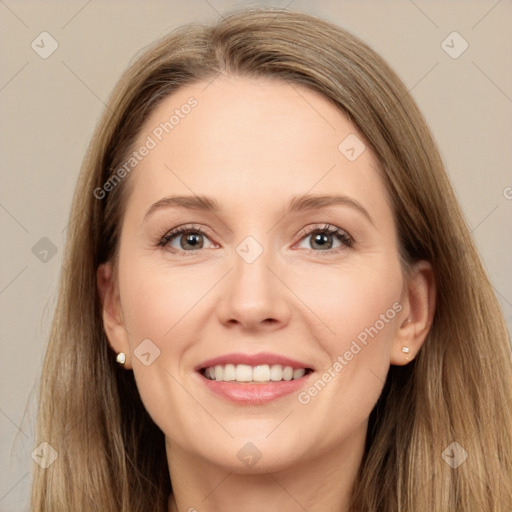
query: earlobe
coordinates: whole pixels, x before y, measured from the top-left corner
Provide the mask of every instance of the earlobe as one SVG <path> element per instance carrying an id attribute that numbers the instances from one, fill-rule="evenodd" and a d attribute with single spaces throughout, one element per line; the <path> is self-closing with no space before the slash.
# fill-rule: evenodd
<path id="1" fill-rule="evenodd" d="M 124 323 L 121 306 L 118 284 L 111 263 L 105 263 L 100 265 L 97 271 L 97 284 L 102 313 L 103 325 L 109 343 L 116 354 L 123 353 L 127 355 L 123 366 L 126 368 L 131 368 L 130 353 L 128 338 Z"/>
<path id="2" fill-rule="evenodd" d="M 394 365 L 405 365 L 414 359 L 425 341 L 432 325 L 435 311 L 436 295 L 436 287 L 435 278 L 432 266 L 429 262 L 423 260 L 414 264 L 412 271 L 404 291 L 403 303 L 404 305 L 402 317 L 392 345 L 390 363 Z"/>

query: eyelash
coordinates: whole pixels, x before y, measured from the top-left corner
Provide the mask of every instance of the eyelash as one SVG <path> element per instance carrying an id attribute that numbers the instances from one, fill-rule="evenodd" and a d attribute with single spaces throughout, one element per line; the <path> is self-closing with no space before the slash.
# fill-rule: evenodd
<path id="1" fill-rule="evenodd" d="M 315 233 L 321 233 L 325 232 L 336 237 L 345 247 L 340 247 L 335 249 L 323 250 L 306 249 L 307 254 L 312 255 L 316 255 L 320 254 L 331 255 L 337 253 L 354 246 L 354 239 L 348 233 L 333 225 L 325 224 L 324 226 L 311 228 L 303 230 L 299 233 L 299 241 Z M 159 240 L 157 247 L 166 248 L 169 242 L 179 235 L 186 233 L 198 233 L 202 235 L 210 236 L 199 227 L 195 225 L 185 225 L 173 229 L 165 233 Z M 192 254 L 198 251 L 186 251 L 167 248 L 170 252 L 184 256 Z"/>

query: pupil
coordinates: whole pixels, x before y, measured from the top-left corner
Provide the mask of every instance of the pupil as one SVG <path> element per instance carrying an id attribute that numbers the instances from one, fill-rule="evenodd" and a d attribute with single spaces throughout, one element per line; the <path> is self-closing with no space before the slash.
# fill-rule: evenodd
<path id="1" fill-rule="evenodd" d="M 186 248 L 184 245 L 189 244 L 193 247 L 202 247 L 202 243 L 200 243 L 201 241 L 199 238 L 200 235 L 196 234 L 188 234 L 186 237 L 186 242 L 181 244 L 182 248 Z"/>
<path id="2" fill-rule="evenodd" d="M 328 238 L 332 235 L 320 234 L 320 233 L 315 236 L 314 243 L 319 244 L 321 248 L 325 248 L 327 247 L 328 249 L 332 247 L 332 239 L 330 244 Z"/>

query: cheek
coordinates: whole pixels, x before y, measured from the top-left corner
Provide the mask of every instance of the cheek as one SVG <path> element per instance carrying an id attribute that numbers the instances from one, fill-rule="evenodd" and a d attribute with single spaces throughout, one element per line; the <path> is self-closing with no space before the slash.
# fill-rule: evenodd
<path id="1" fill-rule="evenodd" d="M 124 291 L 121 288 L 123 312 L 133 351 L 143 338 L 151 338 L 163 351 L 167 346 L 166 340 L 172 339 L 176 347 L 176 335 L 180 330 L 180 322 L 187 321 L 186 317 L 193 310 L 199 299 L 207 290 L 208 280 L 202 281 L 196 275 L 178 270 L 174 270 L 158 265 L 141 265 L 132 267 L 126 274 Z"/>
<path id="2" fill-rule="evenodd" d="M 198 299 L 205 293 L 203 289 L 209 282 L 192 283 L 189 277 L 175 271 L 171 274 L 169 270 L 155 265 L 141 265 L 132 265 L 124 275 L 124 291 L 121 287 L 123 311 L 132 354 L 133 372 L 141 399 L 147 411 L 157 425 L 164 431 L 168 431 L 170 418 L 174 429 L 178 431 L 186 429 L 186 412 L 191 405 L 190 397 L 182 386 L 181 359 L 194 337 L 193 328 L 190 323 L 193 318 Z M 146 357 L 137 357 L 149 353 Z"/>
<path id="3" fill-rule="evenodd" d="M 297 293 L 315 314 L 315 320 L 320 319 L 317 330 L 310 331 L 319 335 L 314 341 L 322 350 L 328 361 L 322 368 L 316 382 L 302 397 L 301 403 L 306 404 L 314 402 L 313 408 L 327 414 L 331 408 L 342 410 L 357 423 L 367 417 L 381 393 L 389 367 L 391 346 L 398 326 L 397 316 L 401 310 L 402 275 L 399 263 L 388 260 L 385 268 L 376 261 L 371 265 L 359 268 L 355 267 L 334 272 L 327 267 L 307 280 L 295 283 L 301 288 Z"/>
<path id="4" fill-rule="evenodd" d="M 376 325 L 377 330 L 389 332 L 399 307 L 395 305 L 401 299 L 402 283 L 402 276 L 399 264 L 391 262 L 384 268 L 375 261 L 373 265 L 353 266 L 349 269 L 336 269 L 327 265 L 296 276 L 295 281 L 291 286 L 304 301 L 313 314 L 308 316 L 319 321 L 317 332 L 320 336 L 317 341 L 324 345 L 332 356 L 345 348 L 346 342 L 358 338 L 363 339 L 366 330 Z M 306 280 L 303 276 L 309 276 Z"/>

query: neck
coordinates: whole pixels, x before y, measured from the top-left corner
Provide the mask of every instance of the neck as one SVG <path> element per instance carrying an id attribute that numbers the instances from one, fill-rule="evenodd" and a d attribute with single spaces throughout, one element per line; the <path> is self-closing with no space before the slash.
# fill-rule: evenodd
<path id="1" fill-rule="evenodd" d="M 350 495 L 363 457 L 366 429 L 362 429 L 341 446 L 332 448 L 313 458 L 304 458 L 285 469 L 277 471 L 261 466 L 259 472 L 241 474 L 213 464 L 207 460 L 184 451 L 167 440 L 167 455 L 173 490 L 169 503 L 169 512 L 212 512 L 220 510 L 224 512 L 258 512 L 262 510 L 269 512 L 281 512 L 285 510 L 291 512 L 323 512 L 327 510 L 339 512 L 349 512 Z"/>

